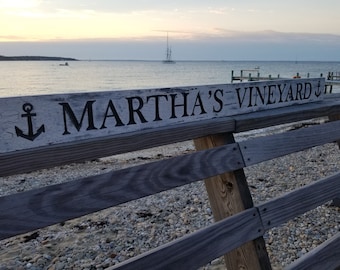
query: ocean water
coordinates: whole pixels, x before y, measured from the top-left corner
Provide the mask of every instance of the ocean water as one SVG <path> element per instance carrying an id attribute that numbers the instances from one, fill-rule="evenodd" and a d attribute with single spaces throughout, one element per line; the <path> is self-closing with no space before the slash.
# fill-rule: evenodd
<path id="1" fill-rule="evenodd" d="M 241 70 L 258 70 L 262 76 L 268 76 L 284 78 L 291 78 L 299 73 L 301 77 L 315 77 L 326 76 L 329 71 L 340 72 L 340 62 L 314 62 L 248 61 L 180 61 L 173 64 L 164 64 L 160 61 L 81 61 L 69 62 L 69 66 L 60 66 L 61 62 L 49 61 L 2 61 L 0 65 L 0 97 L 80 92 L 107 91 L 172 87 L 179 86 L 186 86 L 220 84 L 230 83 L 232 70 L 235 76 L 239 76 Z M 335 86 L 333 92 L 340 92 L 340 86 Z"/>

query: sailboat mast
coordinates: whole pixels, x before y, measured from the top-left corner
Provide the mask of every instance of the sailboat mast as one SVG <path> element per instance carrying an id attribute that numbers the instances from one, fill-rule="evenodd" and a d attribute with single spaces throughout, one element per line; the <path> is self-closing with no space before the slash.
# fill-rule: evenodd
<path id="1" fill-rule="evenodd" d="M 170 60 L 171 56 L 171 49 L 169 47 L 168 32 L 167 33 L 167 48 L 166 59 L 169 60 Z"/>
<path id="2" fill-rule="evenodd" d="M 171 55 L 172 54 L 171 47 L 169 45 L 169 36 L 167 31 L 167 40 L 166 55 L 166 59 L 162 62 L 167 63 L 176 63 L 172 60 L 170 59 L 172 58 Z"/>

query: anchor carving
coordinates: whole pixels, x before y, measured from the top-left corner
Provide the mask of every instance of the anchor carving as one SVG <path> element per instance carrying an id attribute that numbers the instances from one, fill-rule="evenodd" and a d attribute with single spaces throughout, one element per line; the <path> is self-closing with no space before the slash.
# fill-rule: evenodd
<path id="1" fill-rule="evenodd" d="M 28 140 L 33 141 L 43 132 L 45 132 L 45 128 L 44 125 L 40 126 L 40 127 L 34 134 L 33 128 L 33 124 L 32 119 L 35 115 L 36 117 L 36 113 L 32 113 L 33 107 L 33 105 L 29 103 L 25 103 L 22 108 L 26 113 L 21 115 L 22 117 L 26 117 L 27 118 L 28 128 L 28 133 L 26 134 L 19 128 L 16 125 L 15 127 L 16 133 L 18 137 L 22 137 Z"/>
<path id="2" fill-rule="evenodd" d="M 315 93 L 316 97 L 318 97 L 322 94 L 322 90 L 320 89 L 321 83 L 320 85 L 320 81 L 318 81 L 318 86 L 317 84 L 318 88 L 317 91 Z"/>

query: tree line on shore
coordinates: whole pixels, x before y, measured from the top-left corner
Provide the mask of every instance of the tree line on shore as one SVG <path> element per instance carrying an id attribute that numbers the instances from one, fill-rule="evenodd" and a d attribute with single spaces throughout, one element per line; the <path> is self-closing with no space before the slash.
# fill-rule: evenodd
<path id="1" fill-rule="evenodd" d="M 62 57 L 58 57 L 40 56 L 6 56 L 0 55 L 0 61 L 77 61 L 77 59 L 73 58 Z"/>

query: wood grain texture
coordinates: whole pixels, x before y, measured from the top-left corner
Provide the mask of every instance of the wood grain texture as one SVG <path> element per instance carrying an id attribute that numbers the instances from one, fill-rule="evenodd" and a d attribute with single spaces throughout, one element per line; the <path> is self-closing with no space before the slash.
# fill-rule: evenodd
<path id="1" fill-rule="evenodd" d="M 43 147 L 0 154 L 0 176 L 16 174 L 57 166 L 74 162 L 79 162 L 112 155 L 130 152 L 173 143 L 194 139 L 214 134 L 230 132 L 238 132 L 251 130 L 294 121 L 302 120 L 334 114 L 340 114 L 340 95 L 332 94 L 331 97 L 326 96 L 324 101 L 310 104 L 304 104 L 282 108 L 274 109 L 263 112 L 255 112 L 237 116 L 229 117 L 172 125 L 141 131 L 93 139 L 75 141 L 71 143 L 55 144 Z"/>
<path id="2" fill-rule="evenodd" d="M 330 121 L 335 121 L 340 120 L 340 113 L 338 114 L 332 114 L 328 116 Z M 339 147 L 340 149 L 340 140 L 337 141 Z"/>
<path id="3" fill-rule="evenodd" d="M 254 129 L 262 128 L 299 121 L 321 117 L 326 117 L 333 114 L 340 114 L 340 94 L 334 94 L 330 95 L 326 95 L 323 101 L 315 103 L 306 104 L 298 105 L 266 111 L 264 111 L 235 116 L 232 118 L 236 121 L 235 132 L 239 132 L 248 131 Z"/>
<path id="4" fill-rule="evenodd" d="M 46 146 L 56 143 L 68 143 L 80 140 L 91 139 L 144 130 L 157 128 L 175 124 L 194 122 L 270 109 L 320 101 L 323 97 L 322 89 L 326 80 L 322 78 L 310 78 L 298 80 L 289 79 L 270 81 L 262 81 L 233 84 L 208 85 L 155 89 L 70 93 L 32 96 L 5 97 L 0 99 L 0 129 L 1 137 L 0 152 L 3 153 Z"/>
<path id="5" fill-rule="evenodd" d="M 236 144 L 233 144 L 174 158 L 133 167 L 100 175 L 42 188 L 0 198 L 0 240 L 14 235 L 26 232 L 87 214 L 126 202 L 150 195 L 219 174 L 223 172 L 238 169 L 244 165 Z"/>
<path id="6" fill-rule="evenodd" d="M 335 121 L 340 120 L 340 112 L 339 114 L 335 114 L 329 115 L 329 120 L 331 121 Z M 340 207 L 340 195 L 339 193 L 338 197 L 334 198 L 332 204 L 337 207 Z M 340 150 L 340 140 L 337 141 L 337 143 Z"/>
<path id="7" fill-rule="evenodd" d="M 340 233 L 337 233 L 336 235 L 308 253 L 294 262 L 292 264 L 285 268 L 285 270 L 321 270 L 319 269 L 335 270 L 340 268 Z"/>
<path id="8" fill-rule="evenodd" d="M 247 209 L 253 207 L 253 203 L 250 191 L 243 170 L 241 169 L 236 171 L 228 172 L 205 179 L 205 184 L 215 222 L 218 221 Z M 233 250 L 224 256 L 226 267 L 228 269 L 271 269 L 268 256 L 263 239 L 257 239 L 256 242 L 249 242 Z M 230 132 L 225 134 L 221 134 L 209 136 L 194 140 L 195 145 L 197 150 L 209 149 L 218 146 L 230 143 L 234 143 L 234 137 Z M 260 246 L 263 248 L 257 249 L 256 247 Z M 257 252 L 261 250 L 261 254 Z"/>
<path id="9" fill-rule="evenodd" d="M 221 241 L 225 241 L 225 249 L 230 250 L 235 247 L 232 243 L 233 241 L 219 235 L 220 230 L 216 231 L 210 236 L 209 236 L 211 227 L 201 230 L 202 235 L 197 234 L 183 238 L 160 248 L 127 261 L 120 265 L 110 268 L 111 269 L 162 269 L 194 269 L 208 262 L 215 257 L 220 256 L 215 248 L 220 245 Z M 340 174 L 327 178 L 313 184 L 292 192 L 278 199 L 275 199 L 258 207 L 261 218 L 261 224 L 265 230 L 269 229 L 282 223 L 321 204 L 334 196 L 334 193 L 339 193 L 340 187 Z M 234 241 L 241 245 L 237 239 L 239 231 L 233 227 L 239 221 L 232 222 L 234 218 L 242 216 L 245 212 L 253 211 L 253 209 L 249 209 L 230 217 L 211 226 L 217 226 L 224 223 L 221 229 L 236 230 Z M 238 229 L 243 230 L 245 226 L 253 226 L 258 229 L 258 225 L 251 225 L 246 222 L 246 217 L 239 220 L 245 223 Z M 338 262 L 337 251 L 334 255 L 327 255 L 334 261 Z M 334 253 L 333 243 L 324 252 Z M 205 248 L 209 247 L 209 252 L 217 252 L 210 257 Z M 190 237 L 196 237 L 199 239 L 197 245 L 195 240 Z M 230 231 L 227 235 L 234 235 Z M 212 241 L 211 244 L 204 241 Z M 335 188 L 335 183 L 339 183 Z M 300 198 L 305 198 L 302 202 Z M 337 239 L 335 245 L 338 245 Z M 188 243 L 183 242 L 188 240 Z M 324 191 L 322 194 L 320 190 Z"/>
<path id="10" fill-rule="evenodd" d="M 194 122 L 236 114 L 245 111 L 250 112 L 253 108 L 239 108 L 233 85 L 219 85 L 178 87 L 155 89 L 70 93 L 30 96 L 23 96 L 4 98 L 0 98 L 0 130 L 2 142 L 0 146 L 0 153 L 16 151 L 46 146 L 56 143 L 68 143 L 76 141 L 109 136 L 162 127 L 182 123 Z M 276 105 L 278 106 L 286 106 L 296 101 L 290 101 Z M 288 84 L 297 84 L 292 79 Z M 300 103 L 312 101 L 303 99 Z M 313 84 L 318 83 L 314 80 Z"/>
<path id="11" fill-rule="evenodd" d="M 162 270 L 185 270 L 196 269 L 201 266 L 224 254 L 242 244 L 252 240 L 262 235 L 263 231 L 259 217 L 256 209 L 252 208 L 244 211 L 231 217 L 213 224 L 205 228 L 155 249 L 149 252 L 126 261 L 119 265 L 107 269 L 110 270 L 116 269 L 125 270 L 145 269 Z"/>
<path id="12" fill-rule="evenodd" d="M 163 145 L 189 140 L 203 136 L 234 130 L 235 125 L 233 120 L 229 118 L 217 119 L 175 125 L 142 131 L 123 134 L 104 138 L 100 138 L 73 142 L 74 143 L 57 144 L 46 147 L 42 147 L 31 150 L 26 150 L 0 154 L 0 176 L 4 176 L 9 175 L 33 171 L 39 169 L 48 168 L 73 162 L 79 162 L 87 160 L 135 151 Z"/>
<path id="13" fill-rule="evenodd" d="M 54 144 L 30 150 L 24 150 L 0 154 L 0 176 L 16 174 L 53 166 L 103 157 L 207 136 L 213 134 L 213 140 L 200 139 L 196 141 L 204 142 L 198 149 L 213 148 L 187 155 L 77 180 L 0 198 L 0 239 L 2 239 L 95 212 L 106 208 L 200 180 L 223 174 L 228 176 L 223 178 L 219 176 L 205 182 L 216 190 L 209 197 L 222 197 L 214 203 L 221 221 L 206 228 L 142 255 L 111 269 L 195 269 L 249 241 L 261 238 L 265 231 L 330 200 L 340 196 L 340 174 L 326 178 L 260 205 L 253 209 L 251 199 L 238 196 L 246 191 L 246 185 L 238 173 L 242 167 L 340 139 L 340 120 L 318 126 L 250 140 L 236 144 L 225 145 L 221 136 L 228 132 L 237 132 L 329 115 L 340 115 L 340 95 L 329 95 L 324 101 L 229 117 L 177 124 L 117 135 L 59 144 Z M 334 244 L 338 253 L 339 239 L 338 235 L 335 240 L 316 251 L 317 256 L 306 257 L 304 263 L 314 265 L 318 256 L 332 260 L 339 255 L 334 250 Z M 250 256 L 248 252 L 241 252 L 240 257 Z M 253 268 L 258 268 L 258 263 L 253 263 Z M 241 265 L 249 268 L 249 264 L 245 263 Z M 224 220 L 229 214 L 235 214 Z"/>
<path id="14" fill-rule="evenodd" d="M 263 225 L 266 230 L 279 225 L 318 206 L 339 196 L 340 192 L 340 173 L 336 174 L 320 180 L 276 198 L 265 203 L 258 205 L 260 214 L 263 221 Z"/>
<path id="15" fill-rule="evenodd" d="M 322 144 L 333 142 L 340 139 L 340 121 L 335 121 L 315 126 L 268 136 L 261 137 L 240 142 L 239 146 L 245 161 L 246 166 L 248 166 L 296 152 L 304 150 L 315 146 L 324 145 Z"/>

